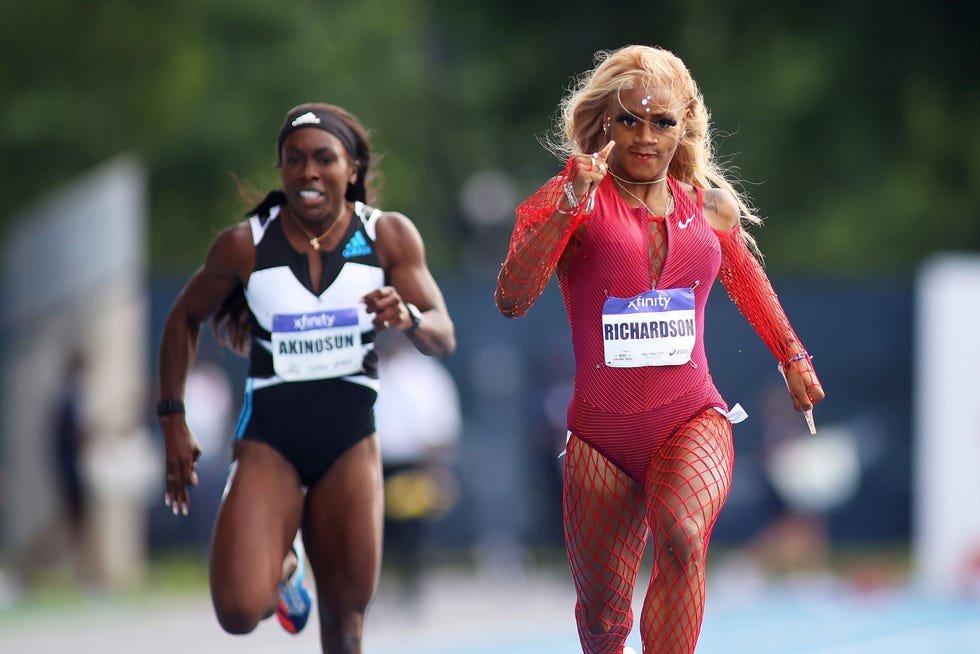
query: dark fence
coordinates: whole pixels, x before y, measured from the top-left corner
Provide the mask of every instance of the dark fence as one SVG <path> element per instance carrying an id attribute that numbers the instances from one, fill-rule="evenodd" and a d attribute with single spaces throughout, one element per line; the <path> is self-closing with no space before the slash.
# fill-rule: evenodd
<path id="1" fill-rule="evenodd" d="M 558 547 L 561 542 L 559 453 L 565 440 L 564 413 L 574 372 L 563 306 L 554 283 L 524 319 L 508 320 L 496 313 L 492 298 L 494 280 L 439 276 L 457 327 L 459 351 L 444 362 L 460 388 L 465 427 L 456 464 L 461 496 L 454 510 L 434 528 L 433 537 L 442 548 L 496 547 Z M 831 538 L 837 542 L 904 542 L 910 538 L 911 476 L 911 433 L 912 289 L 908 283 L 882 281 L 774 280 L 774 284 L 792 322 L 810 351 L 829 397 L 816 411 L 817 428 L 845 435 L 855 446 L 860 466 L 859 485 L 846 501 L 825 512 Z M 765 474 L 764 461 L 778 418 L 791 405 L 772 357 L 717 284 L 709 301 L 706 343 L 713 378 L 729 404 L 741 403 L 750 419 L 735 426 L 736 470 L 731 495 L 715 529 L 715 540 L 737 544 L 751 538 L 786 507 Z M 224 477 L 223 453 L 206 483 L 196 490 L 196 517 L 191 523 L 173 520 L 162 506 L 151 508 L 150 545 L 157 549 L 176 545 L 205 547 Z M 236 404 L 240 399 L 245 361 L 218 348 L 205 334 L 200 355 L 221 365 L 233 380 Z M 152 288 L 152 342 L 156 347 L 167 308 L 179 289 L 178 282 L 160 280 Z M 795 428 L 805 429 L 801 416 L 793 415 Z"/>

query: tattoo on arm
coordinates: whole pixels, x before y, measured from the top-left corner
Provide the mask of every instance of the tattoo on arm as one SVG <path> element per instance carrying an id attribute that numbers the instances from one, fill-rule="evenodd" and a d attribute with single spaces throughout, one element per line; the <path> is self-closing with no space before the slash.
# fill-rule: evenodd
<path id="1" fill-rule="evenodd" d="M 703 206 L 705 211 L 716 214 L 719 212 L 718 195 L 719 191 L 716 189 L 711 189 L 706 193 L 705 193 Z"/>

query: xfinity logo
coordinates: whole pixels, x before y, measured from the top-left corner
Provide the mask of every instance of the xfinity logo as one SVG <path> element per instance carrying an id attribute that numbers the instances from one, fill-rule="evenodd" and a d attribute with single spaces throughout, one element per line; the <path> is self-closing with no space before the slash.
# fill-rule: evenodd
<path id="1" fill-rule="evenodd" d="M 658 308 L 666 310 L 669 304 L 671 299 L 669 295 L 658 295 L 654 297 L 644 296 L 633 298 L 628 304 L 628 308 L 637 311 L 651 307 Z"/>
<path id="2" fill-rule="evenodd" d="M 335 318 L 332 314 L 322 313 L 318 315 L 312 315 L 304 314 L 294 319 L 293 324 L 295 329 L 299 331 L 305 331 L 306 329 L 329 328 L 334 325 Z"/>

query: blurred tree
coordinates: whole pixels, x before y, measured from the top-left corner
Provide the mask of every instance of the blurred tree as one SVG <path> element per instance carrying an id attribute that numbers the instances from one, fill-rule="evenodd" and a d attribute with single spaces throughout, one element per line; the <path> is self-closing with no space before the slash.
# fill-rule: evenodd
<path id="1" fill-rule="evenodd" d="M 772 270 L 801 273 L 869 274 L 910 271 L 916 262 L 937 249 L 980 249 L 980 157 L 980 102 L 977 3 L 843 2 L 778 6 L 758 0 L 603 6 L 572 0 L 551 7 L 515 0 L 463 3 L 440 0 L 367 0 L 357 3 L 178 0 L 150 4 L 115 0 L 5 0 L 0 11 L 0 147 L 2 157 L 0 239 L 17 211 L 78 173 L 126 150 L 142 157 L 150 170 L 151 258 L 155 272 L 183 271 L 200 261 L 209 238 L 248 208 L 237 195 L 231 174 L 260 191 L 276 185 L 274 140 L 285 109 L 309 99 L 338 103 L 353 110 L 373 132 L 384 180 L 382 205 L 409 214 L 423 231 L 434 267 L 458 268 L 469 229 L 461 216 L 459 192 L 467 177 L 482 169 L 500 169 L 528 193 L 558 166 L 536 141 L 550 126 L 557 102 L 574 75 L 590 66 L 594 51 L 635 42 L 662 44 L 683 56 L 700 82 L 722 138 L 719 152 L 729 158 L 769 223 L 759 236 Z"/>

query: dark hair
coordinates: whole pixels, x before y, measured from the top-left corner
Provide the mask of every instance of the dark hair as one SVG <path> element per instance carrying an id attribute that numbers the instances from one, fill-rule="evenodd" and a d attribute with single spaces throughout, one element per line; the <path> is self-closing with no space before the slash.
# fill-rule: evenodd
<path id="1" fill-rule="evenodd" d="M 250 316 L 242 284 L 238 284 L 236 288 L 225 298 L 211 319 L 212 332 L 216 341 L 234 352 L 243 356 L 248 356 L 251 342 L 250 336 L 251 332 Z"/>
<path id="2" fill-rule="evenodd" d="M 344 127 L 326 130 L 338 136 L 348 149 L 358 171 L 355 181 L 348 185 L 345 194 L 346 200 L 376 205 L 379 200 L 378 177 L 370 166 L 372 154 L 368 131 L 354 115 L 339 106 L 323 103 L 307 103 L 296 106 L 288 111 L 280 128 L 276 155 L 277 165 L 281 162 L 281 144 L 287 135 L 300 127 L 292 124 L 296 118 L 310 112 L 330 122 L 335 119 L 351 131 L 353 138 L 353 151 L 350 152 L 349 135 L 336 134 L 344 131 Z M 251 320 L 244 294 L 244 286 L 239 284 L 223 301 L 211 319 L 212 331 L 218 343 L 243 356 L 248 356 L 250 345 Z M 236 178 L 239 193 L 251 208 L 246 214 L 250 216 L 259 213 L 267 213 L 270 207 L 285 202 L 285 198 L 281 192 L 273 191 L 259 201 L 254 190 L 245 188 Z M 318 124 L 309 126 L 324 128 Z"/>

